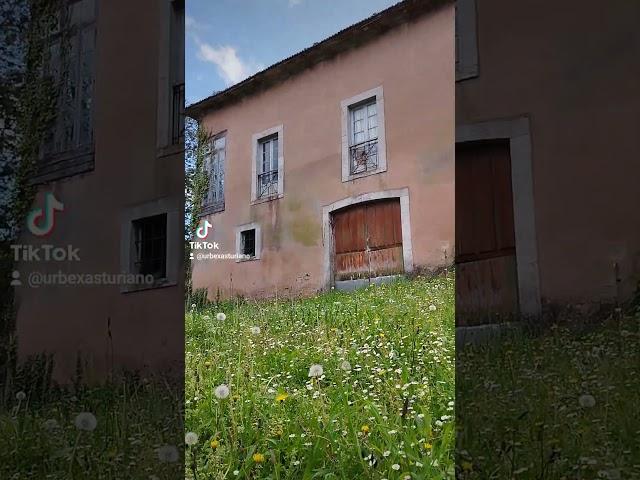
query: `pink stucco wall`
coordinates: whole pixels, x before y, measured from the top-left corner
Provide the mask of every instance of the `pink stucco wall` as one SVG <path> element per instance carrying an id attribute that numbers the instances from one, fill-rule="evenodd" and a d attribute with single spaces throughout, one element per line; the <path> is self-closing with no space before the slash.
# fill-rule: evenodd
<path id="1" fill-rule="evenodd" d="M 207 240 L 219 242 L 221 252 L 235 253 L 235 226 L 258 221 L 262 230 L 262 251 L 260 260 L 237 263 L 232 260 L 195 260 L 192 280 L 196 288 L 207 288 L 211 297 L 237 295 L 257 296 L 310 293 L 324 287 L 322 207 L 339 200 L 365 193 L 409 187 L 411 230 L 414 266 L 431 269 L 452 261 L 454 240 L 454 35 L 453 6 L 447 6 L 389 32 L 362 46 L 311 68 L 266 91 L 204 116 L 201 124 L 213 134 L 226 130 L 227 140 L 225 171 L 225 211 L 207 217 L 215 228 Z M 383 86 L 388 168 L 386 172 L 343 183 L 341 179 L 341 101 L 378 86 Z M 284 198 L 251 206 L 252 135 L 278 125 L 284 125 Z"/>
<path id="2" fill-rule="evenodd" d="M 595 304 L 628 299 L 637 288 L 640 277 L 640 229 L 636 220 L 640 194 L 637 183 L 640 167 L 632 152 L 637 152 L 640 102 L 634 78 L 638 77 L 637 50 L 632 48 L 640 6 L 637 2 L 613 1 L 606 5 L 573 0 L 559 4 L 551 10 L 543 11 L 536 0 L 477 2 L 479 76 L 458 83 L 456 89 L 456 121 L 459 125 L 525 116 L 530 120 L 532 177 L 541 298 L 544 304 Z"/>
<path id="3" fill-rule="evenodd" d="M 181 209 L 183 194 L 183 157 L 181 152 L 160 157 L 157 147 L 159 25 L 164 19 L 161 10 L 142 3 L 119 1 L 100 1 L 97 22 L 96 79 L 94 97 L 95 171 L 58 180 L 39 187 L 40 193 L 35 203 L 41 205 L 41 192 L 52 191 L 65 206 L 65 211 L 56 216 L 56 227 L 49 237 L 42 240 L 25 231 L 20 242 L 26 244 L 72 245 L 79 250 L 80 262 L 50 263 L 23 262 L 18 265 L 24 286 L 16 289 L 18 352 L 22 361 L 31 355 L 47 352 L 54 355 L 56 379 L 66 382 L 74 376 L 78 352 L 86 363 L 85 379 L 89 380 L 103 378 L 106 373 L 122 369 L 176 369 L 181 372 L 184 348 L 183 291 L 181 284 L 131 293 L 122 293 L 119 286 L 45 286 L 29 289 L 26 281 L 30 271 L 78 273 L 120 273 L 122 212 L 129 207 L 158 198 L 170 198 Z M 182 245 L 179 241 L 179 249 L 170 254 L 182 258 Z M 169 234 L 182 236 L 178 228 Z"/>

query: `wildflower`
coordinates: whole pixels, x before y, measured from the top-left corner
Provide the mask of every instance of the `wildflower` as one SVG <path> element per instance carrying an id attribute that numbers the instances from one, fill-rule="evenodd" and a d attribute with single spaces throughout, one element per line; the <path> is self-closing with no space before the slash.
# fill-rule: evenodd
<path id="1" fill-rule="evenodd" d="M 437 307 L 433 304 L 432 303 L 429 307 L 430 312 L 431 311 L 435 311 Z"/>
<path id="2" fill-rule="evenodd" d="M 259 453 L 254 453 L 252 457 L 253 461 L 256 463 L 262 463 L 265 461 L 265 457 L 263 454 Z"/>
<path id="3" fill-rule="evenodd" d="M 24 391 L 20 391 L 16 393 L 16 398 L 18 401 L 22 401 L 26 399 L 26 395 Z"/>
<path id="4" fill-rule="evenodd" d="M 190 446 L 195 445 L 198 441 L 198 436 L 196 433 L 192 432 L 188 432 L 185 436 L 185 443 Z"/>
<path id="5" fill-rule="evenodd" d="M 581 407 L 586 408 L 590 408 L 594 407 L 596 402 L 594 397 L 593 396 L 588 394 L 584 394 L 579 397 L 579 403 Z"/>
<path id="6" fill-rule="evenodd" d="M 214 391 L 214 395 L 219 399 L 226 399 L 229 395 L 230 391 L 228 386 L 224 384 L 220 384 L 222 385 L 217 386 Z"/>
<path id="7" fill-rule="evenodd" d="M 342 362 L 340 366 L 341 369 L 347 372 L 351 370 L 351 364 L 347 361 L 346 360 Z"/>
<path id="8" fill-rule="evenodd" d="M 234 470 L 233 473 L 234 476 L 238 476 L 240 472 L 238 471 L 240 470 Z"/>
<path id="9" fill-rule="evenodd" d="M 316 364 L 315 364 L 310 367 L 308 375 L 310 377 L 319 377 L 323 375 L 323 369 L 322 365 Z"/>
<path id="10" fill-rule="evenodd" d="M 87 431 L 92 431 L 96 428 L 97 424 L 97 419 L 92 413 L 88 412 L 82 412 L 76 416 L 74 423 L 77 429 Z"/>
<path id="11" fill-rule="evenodd" d="M 383 452 L 383 457 L 387 457 L 390 456 L 391 452 L 387 450 L 388 451 Z"/>
<path id="12" fill-rule="evenodd" d="M 254 326 L 250 328 L 250 330 L 251 334 L 256 336 L 260 334 L 261 332 L 261 328 L 258 326 Z"/>
<path id="13" fill-rule="evenodd" d="M 419 468 L 424 466 L 423 465 L 421 462 L 417 461 L 415 462 L 415 466 Z"/>
<path id="14" fill-rule="evenodd" d="M 177 461 L 179 457 L 178 449 L 174 446 L 165 445 L 157 449 L 157 454 L 160 462 L 165 463 L 172 463 Z"/>
<path id="15" fill-rule="evenodd" d="M 393 464 L 391 467 L 392 469 L 396 471 L 400 470 L 400 465 L 398 464 Z"/>
<path id="16" fill-rule="evenodd" d="M 369 433 L 370 429 L 369 425 L 366 424 L 361 427 L 361 429 L 362 433 L 366 434 Z"/>
<path id="17" fill-rule="evenodd" d="M 431 450 L 432 448 L 432 444 L 427 442 L 423 444 L 423 447 L 427 450 Z"/>
<path id="18" fill-rule="evenodd" d="M 222 312 L 220 312 L 216 315 L 216 319 L 219 321 L 224 321 L 226 318 L 226 314 Z"/>
<path id="19" fill-rule="evenodd" d="M 216 439 L 215 439 L 210 442 L 211 449 L 212 448 L 214 450 L 218 448 L 220 444 L 220 442 Z"/>
<path id="20" fill-rule="evenodd" d="M 287 399 L 289 395 L 286 393 L 279 393 L 275 398 L 276 403 L 282 403 Z"/>
<path id="21" fill-rule="evenodd" d="M 208 315 L 204 315 L 203 318 L 205 320 L 209 320 L 212 318 Z"/>

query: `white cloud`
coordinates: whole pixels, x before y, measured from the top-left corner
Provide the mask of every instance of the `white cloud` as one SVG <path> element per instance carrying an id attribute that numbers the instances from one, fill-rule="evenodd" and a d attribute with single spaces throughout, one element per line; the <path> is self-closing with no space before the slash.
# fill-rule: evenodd
<path id="1" fill-rule="evenodd" d="M 289 7 L 293 7 L 302 3 L 302 0 L 289 0 Z"/>
<path id="2" fill-rule="evenodd" d="M 243 61 L 237 54 L 236 48 L 226 45 L 216 47 L 204 42 L 198 42 L 199 48 L 198 53 L 198 57 L 202 60 L 216 65 L 219 74 L 228 86 L 235 84 L 259 71 L 263 69 L 264 65 Z"/>

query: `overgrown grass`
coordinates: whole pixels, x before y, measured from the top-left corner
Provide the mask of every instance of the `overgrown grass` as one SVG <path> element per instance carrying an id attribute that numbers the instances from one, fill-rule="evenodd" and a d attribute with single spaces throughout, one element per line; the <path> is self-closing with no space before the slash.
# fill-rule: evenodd
<path id="1" fill-rule="evenodd" d="M 580 333 L 566 327 L 555 327 L 541 336 L 516 335 L 490 347 L 465 348 L 457 353 L 457 411 L 458 443 L 462 478 L 475 479 L 625 479 L 640 478 L 640 314 L 633 312 L 628 315 L 610 319 L 604 324 Z"/>
<path id="2" fill-rule="evenodd" d="M 147 479 L 166 480 L 179 478 L 183 471 L 182 432 L 183 426 L 180 420 L 181 387 L 174 388 L 162 381 L 154 382 L 131 379 L 119 383 L 78 389 L 74 392 L 53 388 L 45 392 L 35 392 L 25 385 L 12 396 L 14 404 L 0 412 L 0 478 L 4 480 L 42 479 Z"/>
<path id="3" fill-rule="evenodd" d="M 190 312 L 186 319 L 186 429 L 198 434 L 198 441 L 187 450 L 187 478 L 298 479 L 438 479 L 454 477 L 454 282 L 452 273 L 431 279 L 420 278 L 348 293 L 330 292 L 310 299 L 245 303 Z M 217 398 L 215 388 L 227 384 L 230 392 L 227 398 Z M 321 365 L 323 372 L 319 377 L 309 377 L 311 365 Z M 217 313 L 225 313 L 226 319 L 218 320 Z"/>

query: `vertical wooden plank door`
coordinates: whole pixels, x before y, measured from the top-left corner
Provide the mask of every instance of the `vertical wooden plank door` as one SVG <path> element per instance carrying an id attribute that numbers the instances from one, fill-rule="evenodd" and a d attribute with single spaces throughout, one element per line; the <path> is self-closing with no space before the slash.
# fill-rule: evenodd
<path id="1" fill-rule="evenodd" d="M 334 268 L 336 281 L 360 279 L 369 279 L 377 277 L 402 273 L 404 271 L 400 206 L 400 200 L 396 198 L 359 204 L 336 211 L 332 214 L 332 218 L 335 250 L 334 255 Z"/>
<path id="2" fill-rule="evenodd" d="M 510 155 L 508 140 L 501 141 L 463 143 L 456 146 L 455 196 L 456 208 L 456 316 L 458 325 L 469 325 L 505 321 L 518 314 L 518 288 L 517 279 Z"/>

